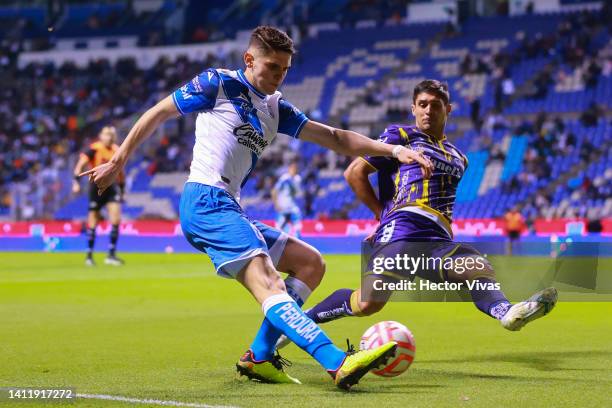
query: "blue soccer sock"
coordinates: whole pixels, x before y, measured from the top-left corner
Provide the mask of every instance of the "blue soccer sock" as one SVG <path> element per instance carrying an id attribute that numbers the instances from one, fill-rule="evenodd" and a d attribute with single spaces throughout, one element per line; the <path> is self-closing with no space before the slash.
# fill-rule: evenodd
<path id="1" fill-rule="evenodd" d="M 277 294 L 269 297 L 263 302 L 262 307 L 267 320 L 272 325 L 278 330 L 286 335 L 290 340 L 309 354 L 323 366 L 327 371 L 334 371 L 338 369 L 344 361 L 346 354 L 332 343 L 328 336 L 307 316 L 289 295 L 285 294 Z"/>
<path id="2" fill-rule="evenodd" d="M 253 358 L 258 361 L 266 360 L 270 360 L 273 356 L 276 343 L 282 333 L 278 330 L 266 319 L 264 319 L 256 336 L 250 347 L 253 354 Z M 305 283 L 298 279 L 293 277 L 286 277 L 285 282 L 288 295 L 301 307 L 309 297 L 312 291 Z"/>
<path id="3" fill-rule="evenodd" d="M 349 316 L 359 315 L 359 313 L 354 313 L 353 310 L 352 299 L 354 291 L 351 289 L 340 289 L 333 292 L 333 293 L 310 309 L 306 311 L 307 316 L 311 318 L 316 324 L 324 323 L 344 317 Z"/>
<path id="4" fill-rule="evenodd" d="M 511 304 L 501 290 L 489 289 L 484 289 L 476 287 L 469 292 L 476 307 L 484 313 L 496 319 L 501 320 L 511 306 Z M 494 280 L 489 278 L 479 278 L 478 283 L 488 285 L 498 283 Z"/>

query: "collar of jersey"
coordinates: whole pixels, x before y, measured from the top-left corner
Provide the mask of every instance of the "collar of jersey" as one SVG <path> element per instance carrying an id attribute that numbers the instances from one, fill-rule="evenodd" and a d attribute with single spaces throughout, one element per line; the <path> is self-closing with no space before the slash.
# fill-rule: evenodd
<path id="1" fill-rule="evenodd" d="M 265 95 L 256 89 L 248 80 L 241 69 L 239 69 L 238 71 L 237 69 L 238 76 L 241 82 L 243 83 L 251 90 L 260 98 L 265 98 Z"/>
<path id="2" fill-rule="evenodd" d="M 431 140 L 434 141 L 433 136 L 431 136 L 426 133 L 420 129 L 416 126 L 414 126 L 414 130 L 415 129 L 420 133 L 424 134 L 425 135 Z M 447 137 L 445 133 L 444 133 L 442 137 L 439 141 L 442 142 L 447 140 Z"/>

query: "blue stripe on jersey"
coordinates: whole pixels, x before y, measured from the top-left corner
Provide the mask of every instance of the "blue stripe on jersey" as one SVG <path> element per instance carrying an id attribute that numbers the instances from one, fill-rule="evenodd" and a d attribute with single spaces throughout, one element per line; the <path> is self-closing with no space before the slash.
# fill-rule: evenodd
<path id="1" fill-rule="evenodd" d="M 249 95 L 249 89 L 246 85 L 232 77 L 223 73 L 219 73 L 221 79 L 221 83 L 227 97 L 231 102 L 243 122 L 251 124 L 256 131 L 263 137 L 264 133 L 259 119 L 257 115 L 257 110 L 253 107 L 251 99 Z"/>
<path id="2" fill-rule="evenodd" d="M 257 114 L 257 110 L 253 107 L 251 99 L 249 95 L 249 87 L 243 83 L 228 75 L 219 72 L 221 79 L 221 83 L 227 97 L 231 102 L 238 115 L 239 115 L 243 122 L 248 123 L 259 133 L 262 138 L 264 137 L 264 132 Z M 244 186 L 255 167 L 258 160 L 258 156 L 255 152 L 251 151 L 251 157 L 252 161 L 251 166 L 240 185 L 241 189 Z M 240 71 L 237 73 L 240 75 Z"/>
<path id="3" fill-rule="evenodd" d="M 242 188 L 246 183 L 250 175 L 254 169 L 258 160 L 258 156 L 253 152 L 251 152 L 251 156 L 252 162 L 251 166 L 245 177 L 241 183 L 240 187 Z"/>
<path id="4" fill-rule="evenodd" d="M 294 191 L 295 190 L 292 180 L 288 179 L 286 179 L 281 186 L 281 188 L 287 188 L 289 192 L 289 193 L 293 198 L 294 194 L 295 196 Z"/>
<path id="5" fill-rule="evenodd" d="M 240 70 L 237 70 L 238 76 L 243 83 L 250 89 L 259 97 L 263 99 L 264 97 L 265 99 L 265 95 L 257 90 L 248 80 L 245 76 L 241 68 Z"/>

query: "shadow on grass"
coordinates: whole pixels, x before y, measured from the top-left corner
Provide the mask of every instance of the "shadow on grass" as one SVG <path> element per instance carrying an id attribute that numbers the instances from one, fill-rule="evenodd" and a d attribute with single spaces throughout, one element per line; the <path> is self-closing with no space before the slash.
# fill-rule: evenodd
<path id="1" fill-rule="evenodd" d="M 612 351 L 608 350 L 560 350 L 555 351 L 519 352 L 510 352 L 482 355 L 482 354 L 454 359 L 434 360 L 420 360 L 419 365 L 429 365 L 453 363 L 499 362 L 520 364 L 541 371 L 596 371 L 599 369 L 576 367 L 575 360 L 583 358 L 600 358 L 609 360 L 612 356 Z"/>

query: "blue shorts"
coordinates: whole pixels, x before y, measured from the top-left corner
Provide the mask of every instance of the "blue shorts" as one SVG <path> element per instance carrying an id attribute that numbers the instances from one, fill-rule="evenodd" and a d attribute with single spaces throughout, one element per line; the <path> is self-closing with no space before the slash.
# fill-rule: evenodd
<path id="1" fill-rule="evenodd" d="M 287 243 L 288 236 L 275 228 L 266 225 L 258 221 L 251 220 L 230 193 L 220 188 L 199 183 L 189 182 L 185 184 L 180 203 L 180 220 L 183 233 L 192 246 L 209 255 L 219 276 L 230 278 L 235 278 L 237 274 L 253 257 L 263 254 L 268 255 L 276 267 Z"/>

